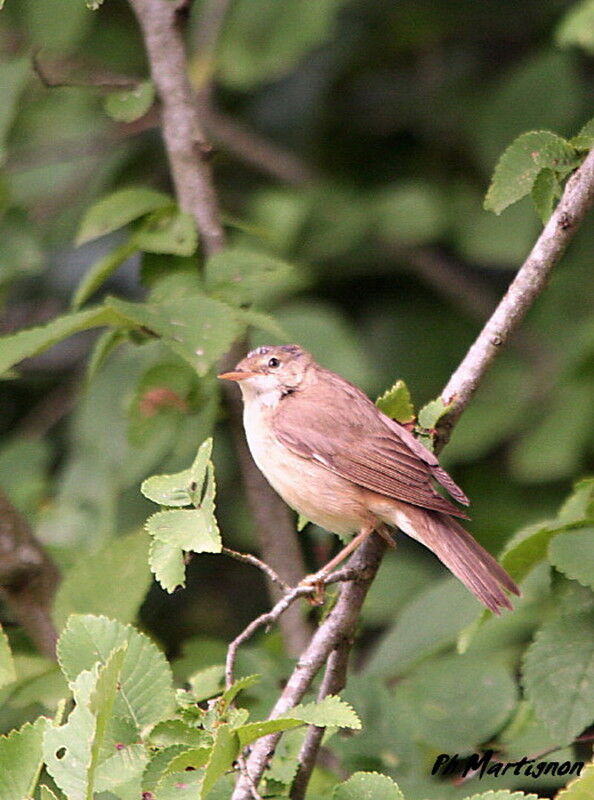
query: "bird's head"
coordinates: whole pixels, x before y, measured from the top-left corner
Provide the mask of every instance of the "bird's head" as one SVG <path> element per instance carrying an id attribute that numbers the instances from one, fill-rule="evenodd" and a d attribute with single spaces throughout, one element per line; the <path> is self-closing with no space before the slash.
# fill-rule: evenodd
<path id="1" fill-rule="evenodd" d="M 312 355 L 297 345 L 281 345 L 279 346 L 262 346 L 252 351 L 238 363 L 233 371 L 220 374 L 219 378 L 238 382 L 245 399 L 258 396 L 269 404 L 283 396 L 299 389 L 305 379 L 309 369 L 314 364 Z"/>

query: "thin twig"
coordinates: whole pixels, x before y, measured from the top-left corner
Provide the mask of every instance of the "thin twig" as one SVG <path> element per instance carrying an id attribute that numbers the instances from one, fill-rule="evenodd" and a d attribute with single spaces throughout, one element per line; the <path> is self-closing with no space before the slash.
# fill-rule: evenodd
<path id="1" fill-rule="evenodd" d="M 527 258 L 494 312 L 489 319 L 465 357 L 448 382 L 441 395 L 446 404 L 454 403 L 453 409 L 439 424 L 439 440 L 441 447 L 448 441 L 452 428 L 477 389 L 485 373 L 502 346 L 517 327 L 532 304 L 545 287 L 550 273 L 561 257 L 594 201 L 594 151 L 592 149 L 581 166 L 568 180 L 563 195 L 550 219 L 541 233 Z"/>
<path id="2" fill-rule="evenodd" d="M 582 166 L 569 180 L 560 203 L 504 298 L 488 321 L 442 393 L 443 400 L 455 402 L 455 408 L 437 445 L 442 447 L 503 342 L 517 325 L 545 285 L 551 270 L 560 258 L 594 200 L 594 149 L 587 157 Z M 270 716 L 275 718 L 299 702 L 341 638 L 351 636 L 367 591 L 383 556 L 386 544 L 377 536 L 370 536 L 352 556 L 348 566 L 369 570 L 370 579 L 345 583 L 336 604 L 315 633 L 310 644 L 299 660 Z M 274 753 L 280 734 L 274 734 L 262 738 L 255 743 L 245 765 L 252 782 L 257 785 Z M 240 776 L 231 800 L 250 800 L 249 784 Z"/>
<path id="3" fill-rule="evenodd" d="M 223 546 L 222 552 L 232 558 L 241 562 L 249 564 L 256 567 L 265 573 L 269 579 L 279 586 L 283 591 L 287 592 L 291 590 L 291 587 L 267 564 L 253 555 L 239 552 Z"/>
<path id="4" fill-rule="evenodd" d="M 253 620 L 246 627 L 230 644 L 227 653 L 225 672 L 226 684 L 227 688 L 232 685 L 234 678 L 234 669 L 239 647 L 247 641 L 259 628 L 264 627 L 268 628 L 280 618 L 295 601 L 302 597 L 314 595 L 318 590 L 319 585 L 327 586 L 334 583 L 368 579 L 370 572 L 348 567 L 341 570 L 337 570 L 319 581 L 314 585 L 304 584 L 288 589 L 271 610 L 262 614 Z M 225 547 L 223 552 L 228 551 Z"/>
<path id="5" fill-rule="evenodd" d="M 48 658 L 55 659 L 55 650 L 57 635 L 51 617 L 51 612 L 53 597 L 59 581 L 59 574 L 57 568 L 34 537 L 29 525 L 25 519 L 12 504 L 4 493 L 0 490 L 0 595 L 12 609 L 17 619 L 40 652 Z"/>

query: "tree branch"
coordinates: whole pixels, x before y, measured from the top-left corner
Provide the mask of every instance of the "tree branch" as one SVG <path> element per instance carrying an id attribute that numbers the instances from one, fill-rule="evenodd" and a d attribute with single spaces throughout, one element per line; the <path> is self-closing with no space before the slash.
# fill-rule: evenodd
<path id="1" fill-rule="evenodd" d="M 142 29 L 152 76 L 160 99 L 163 136 L 179 205 L 195 217 L 207 257 L 222 250 L 224 246 L 224 236 L 209 160 L 210 148 L 205 138 L 199 116 L 197 99 L 187 78 L 187 63 L 180 23 L 184 18 L 184 9 L 169 0 L 129 0 Z M 249 506 L 255 519 L 263 559 L 286 583 L 295 584 L 304 575 L 305 569 L 291 514 L 281 499 L 272 490 L 255 465 L 248 451 L 241 422 L 242 402 L 234 387 L 224 387 L 225 395 Z M 281 630 L 289 652 L 297 656 L 309 638 L 310 631 L 298 608 L 294 607 L 281 618 Z M 237 342 L 227 356 L 221 368 L 229 369 L 245 355 L 245 342 Z M 210 38 L 216 36 L 224 17 L 223 3 L 213 18 L 219 22 L 210 28 Z M 269 584 L 274 602 L 279 598 L 278 590 Z"/>
<path id="2" fill-rule="evenodd" d="M 558 206 L 500 304 L 490 318 L 442 393 L 443 401 L 454 401 L 455 407 L 437 444 L 437 449 L 441 449 L 502 344 L 516 327 L 545 285 L 549 274 L 560 258 L 594 200 L 594 150 L 589 153 L 583 164 L 569 180 Z M 352 556 L 348 565 L 365 571 L 370 577 L 344 585 L 336 604 L 315 633 L 308 647 L 299 660 L 270 716 L 275 718 L 299 702 L 332 652 L 339 644 L 348 649 L 364 599 L 381 561 L 386 543 L 378 536 L 370 536 Z M 250 800 L 250 785 L 257 785 L 273 754 L 281 734 L 274 734 L 257 740 L 244 766 L 251 781 L 241 775 L 238 780 L 231 800 Z M 320 739 L 312 734 L 308 743 L 304 773 L 314 762 Z"/>
<path id="3" fill-rule="evenodd" d="M 485 373 L 502 345 L 519 324 L 536 298 L 543 290 L 553 267 L 557 264 L 594 201 L 594 151 L 592 149 L 578 170 L 569 178 L 561 199 L 526 260 L 518 272 L 505 295 L 445 387 L 441 395 L 446 405 L 453 402 L 454 408 L 439 424 L 439 442 L 442 447 L 447 442 L 453 427 L 477 389 Z"/>
<path id="4" fill-rule="evenodd" d="M 54 659 L 57 636 L 51 617 L 51 610 L 53 597 L 59 581 L 58 570 L 36 540 L 26 520 L 10 502 L 4 492 L 0 491 L 0 595 L 12 609 L 17 619 L 38 649 L 46 657 Z"/>

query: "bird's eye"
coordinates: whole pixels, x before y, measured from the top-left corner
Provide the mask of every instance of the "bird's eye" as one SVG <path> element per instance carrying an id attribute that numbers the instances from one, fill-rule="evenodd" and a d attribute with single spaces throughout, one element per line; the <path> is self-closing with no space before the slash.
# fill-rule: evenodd
<path id="1" fill-rule="evenodd" d="M 279 358 L 273 357 L 269 359 L 268 363 L 268 367 L 273 368 L 277 368 L 280 364 Z"/>

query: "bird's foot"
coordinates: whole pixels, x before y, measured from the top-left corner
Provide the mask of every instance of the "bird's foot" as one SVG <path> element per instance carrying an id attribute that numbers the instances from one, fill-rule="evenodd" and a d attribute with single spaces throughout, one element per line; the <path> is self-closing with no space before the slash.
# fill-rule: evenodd
<path id="1" fill-rule="evenodd" d="M 313 606 L 319 606 L 323 605 L 325 597 L 325 580 L 329 573 L 323 569 L 315 573 L 305 576 L 299 583 L 300 586 L 312 587 L 313 591 L 312 594 L 307 597 L 308 602 Z"/>

